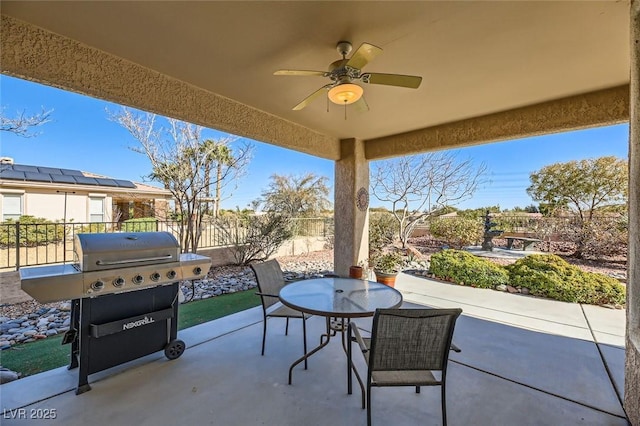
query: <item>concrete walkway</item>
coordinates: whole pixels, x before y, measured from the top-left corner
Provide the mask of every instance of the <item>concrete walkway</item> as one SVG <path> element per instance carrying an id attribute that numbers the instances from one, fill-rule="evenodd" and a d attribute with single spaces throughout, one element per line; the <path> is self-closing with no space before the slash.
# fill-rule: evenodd
<path id="1" fill-rule="evenodd" d="M 352 396 L 346 393 L 346 361 L 340 345 L 336 340 L 311 358 L 308 370 L 295 368 L 292 386 L 287 385 L 287 366 L 302 353 L 300 320 L 292 322 L 289 336 L 283 336 L 284 321 L 270 320 L 265 357 L 260 356 L 262 317 L 260 308 L 254 308 L 231 316 L 185 330 L 178 335 L 187 343 L 187 349 L 181 358 L 170 362 L 160 353 L 90 376 L 91 391 L 78 396 L 74 394 L 78 373 L 61 368 L 0 386 L 0 395 L 3 412 L 2 424 L 35 424 L 31 414 L 43 413 L 37 409 L 55 409 L 56 420 L 42 420 L 41 424 L 94 425 L 116 424 L 161 425 L 365 425 L 366 419 L 357 388 Z M 464 312 L 457 325 L 454 340 L 463 352 L 451 354 L 447 386 L 448 419 L 451 425 L 628 425 L 618 397 L 623 387 L 624 335 L 624 311 L 570 304 L 453 285 L 402 274 L 396 286 L 405 296 L 406 306 L 462 307 Z M 439 389 L 425 389 L 418 395 L 410 388 L 383 388 L 372 391 L 374 424 L 400 426 L 422 424 L 440 424 Z M 309 346 L 315 346 L 324 327 L 323 318 L 313 316 L 308 323 Z M 370 318 L 359 321 L 363 329 L 370 328 Z M 357 367 L 364 374 L 364 364 L 358 356 Z"/>

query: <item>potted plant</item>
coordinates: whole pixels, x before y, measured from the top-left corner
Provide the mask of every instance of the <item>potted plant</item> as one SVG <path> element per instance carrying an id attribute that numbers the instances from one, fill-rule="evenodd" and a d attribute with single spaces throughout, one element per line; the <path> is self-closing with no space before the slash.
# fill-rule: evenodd
<path id="1" fill-rule="evenodd" d="M 390 252 L 381 255 L 375 258 L 373 264 L 377 282 L 385 284 L 391 287 L 395 286 L 396 277 L 400 270 L 404 260 L 400 254 L 394 252 Z"/>

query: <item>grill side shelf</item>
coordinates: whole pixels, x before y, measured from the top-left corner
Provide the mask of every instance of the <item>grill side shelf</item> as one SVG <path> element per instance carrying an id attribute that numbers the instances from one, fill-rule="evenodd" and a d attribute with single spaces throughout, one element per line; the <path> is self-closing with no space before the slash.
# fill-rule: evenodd
<path id="1" fill-rule="evenodd" d="M 133 329 L 173 317 L 173 307 L 161 310 L 152 312 L 102 324 L 90 324 L 90 331 L 93 338 L 98 338 L 128 330 Z"/>

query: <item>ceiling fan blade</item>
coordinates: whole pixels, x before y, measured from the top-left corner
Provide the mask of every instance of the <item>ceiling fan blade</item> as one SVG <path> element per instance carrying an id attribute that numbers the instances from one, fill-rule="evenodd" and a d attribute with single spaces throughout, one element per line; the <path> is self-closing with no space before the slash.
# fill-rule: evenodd
<path id="1" fill-rule="evenodd" d="M 326 76 L 329 74 L 328 73 L 324 71 L 302 70 L 279 70 L 274 72 L 274 75 L 278 75 L 299 76 Z"/>
<path id="2" fill-rule="evenodd" d="M 415 89 L 419 87 L 423 77 L 415 76 L 394 74 L 372 73 L 367 73 L 360 76 L 363 82 L 371 84 L 378 84 L 411 88 Z"/>
<path id="3" fill-rule="evenodd" d="M 351 57 L 345 65 L 354 68 L 361 69 L 365 66 L 377 56 L 382 53 L 382 49 L 376 46 L 372 45 L 368 43 L 362 43 L 355 53 Z"/>
<path id="4" fill-rule="evenodd" d="M 370 110 L 370 109 L 367 102 L 366 101 L 364 96 L 362 96 L 359 100 L 354 103 L 353 102 L 353 107 L 359 112 L 366 112 Z"/>
<path id="5" fill-rule="evenodd" d="M 304 108 L 313 101 L 317 98 L 326 93 L 326 90 L 332 85 L 330 84 L 329 84 L 322 87 L 307 97 L 292 109 L 296 111 Z"/>

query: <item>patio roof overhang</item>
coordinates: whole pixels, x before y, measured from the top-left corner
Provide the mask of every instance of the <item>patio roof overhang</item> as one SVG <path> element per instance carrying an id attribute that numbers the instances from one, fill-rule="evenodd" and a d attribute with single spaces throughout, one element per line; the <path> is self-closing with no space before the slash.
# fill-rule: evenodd
<path id="1" fill-rule="evenodd" d="M 206 2 L 42 2 L 2 1 L 0 35 L 0 72 L 73 91 L 336 161 L 336 232 L 344 241 L 334 255 L 337 273 L 362 255 L 366 243 L 367 214 L 356 209 L 354 199 L 359 188 L 369 187 L 368 160 L 625 122 L 630 120 L 630 227 L 625 408 L 631 422 L 640 424 L 640 272 L 640 219 L 640 70 L 640 0 L 585 2 L 321 2 L 216 1 Z M 349 40 L 355 48 L 365 41 L 381 47 L 385 52 L 365 68 L 369 72 L 421 75 L 424 83 L 416 90 L 369 85 L 363 88 L 371 111 L 362 114 L 350 109 L 346 121 L 343 109 L 318 100 L 300 112 L 290 109 L 328 81 L 318 77 L 284 77 L 272 75 L 278 68 L 323 70 L 339 57 L 334 47 L 339 40 Z"/>
<path id="2" fill-rule="evenodd" d="M 623 122 L 629 118 L 629 2 L 610 2 L 250 2 L 29 2 L 5 1 L 2 7 L 2 72 L 259 140 L 332 160 L 340 159 L 340 140 L 352 138 L 365 141 L 365 158 L 370 160 L 405 154 Z M 421 75 L 424 83 L 416 90 L 376 85 L 363 85 L 370 110 L 364 114 L 349 109 L 347 121 L 341 108 L 320 99 L 299 112 L 290 109 L 329 80 L 321 77 L 285 77 L 272 75 L 276 69 L 324 69 L 339 57 L 334 45 L 343 38 L 352 42 L 355 48 L 364 41 L 383 47 L 384 52 L 367 66 L 365 71 Z"/>

